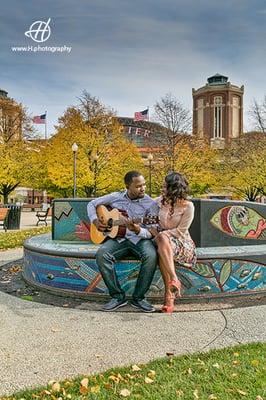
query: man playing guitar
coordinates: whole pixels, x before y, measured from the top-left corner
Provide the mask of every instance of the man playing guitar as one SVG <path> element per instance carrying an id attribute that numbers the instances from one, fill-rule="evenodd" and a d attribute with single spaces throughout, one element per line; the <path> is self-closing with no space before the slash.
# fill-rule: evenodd
<path id="1" fill-rule="evenodd" d="M 125 293 L 119 283 L 115 269 L 115 262 L 132 253 L 140 259 L 141 265 L 135 288 L 132 297 L 131 305 L 145 312 L 155 312 L 154 307 L 145 300 L 145 295 L 151 284 L 157 265 L 157 255 L 156 250 L 151 240 L 152 236 L 148 229 L 143 225 L 134 222 L 133 220 L 138 218 L 142 219 L 149 215 L 158 215 L 158 207 L 157 203 L 144 193 L 146 186 L 144 177 L 138 171 L 129 171 L 124 178 L 126 190 L 120 192 L 116 192 L 100 197 L 89 202 L 87 208 L 89 219 L 99 231 L 103 232 L 108 229 L 107 225 L 102 223 L 98 218 L 97 213 L 97 207 L 100 205 L 110 206 L 124 211 L 128 217 L 124 217 L 124 223 L 126 226 L 126 231 L 124 237 L 118 237 L 113 239 L 108 237 L 100 247 L 96 255 L 96 261 L 112 300 L 103 306 L 103 311 L 112 311 L 127 304 Z"/>

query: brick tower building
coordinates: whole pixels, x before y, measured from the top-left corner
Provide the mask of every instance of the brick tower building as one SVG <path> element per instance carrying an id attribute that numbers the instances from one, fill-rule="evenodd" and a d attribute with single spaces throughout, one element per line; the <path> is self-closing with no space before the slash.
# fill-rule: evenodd
<path id="1" fill-rule="evenodd" d="M 196 90 L 192 88 L 193 104 L 193 133 L 200 138 L 207 138 L 212 147 L 223 149 L 233 138 L 238 138 L 243 131 L 243 102 L 244 86 L 239 87 L 230 83 L 227 77 L 219 74 L 215 74 L 207 79 L 208 84 Z"/>

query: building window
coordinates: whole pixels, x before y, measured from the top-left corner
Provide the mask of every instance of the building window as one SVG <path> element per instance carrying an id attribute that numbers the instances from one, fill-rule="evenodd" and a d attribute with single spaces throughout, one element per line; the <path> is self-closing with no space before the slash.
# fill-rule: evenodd
<path id="1" fill-rule="evenodd" d="M 220 96 L 218 96 L 214 98 L 214 128 L 213 137 L 216 138 L 221 138 L 222 136 L 222 97 Z"/>
<path id="2" fill-rule="evenodd" d="M 232 108 L 232 137 L 235 138 L 239 137 L 240 125 L 240 98 L 235 96 L 233 97 Z"/>
<path id="3" fill-rule="evenodd" d="M 202 98 L 197 100 L 197 132 L 200 138 L 203 138 L 204 134 L 204 99 Z"/>

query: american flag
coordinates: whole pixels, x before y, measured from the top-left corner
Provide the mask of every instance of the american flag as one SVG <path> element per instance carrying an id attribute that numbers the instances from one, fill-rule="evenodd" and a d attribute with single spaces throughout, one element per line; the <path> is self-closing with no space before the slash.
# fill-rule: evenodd
<path id="1" fill-rule="evenodd" d="M 42 115 L 34 116 L 32 120 L 34 124 L 45 124 L 46 120 L 46 114 L 44 114 Z"/>
<path id="2" fill-rule="evenodd" d="M 135 121 L 148 120 L 148 111 L 150 110 L 146 109 L 144 111 L 136 112 L 134 114 L 134 119 Z"/>

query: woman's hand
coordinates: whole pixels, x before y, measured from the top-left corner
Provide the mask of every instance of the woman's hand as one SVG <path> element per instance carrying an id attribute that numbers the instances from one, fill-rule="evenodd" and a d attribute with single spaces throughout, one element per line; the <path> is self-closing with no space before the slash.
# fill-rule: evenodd
<path id="1" fill-rule="evenodd" d="M 160 239 L 161 238 L 164 236 L 165 238 L 165 236 L 169 238 L 169 240 L 171 236 L 167 231 L 167 230 L 163 231 L 162 231 L 158 233 L 157 234 L 155 238 L 156 243 L 158 243 L 158 242 Z"/>
<path id="2" fill-rule="evenodd" d="M 158 231 L 155 227 L 151 227 L 150 229 L 149 227 L 149 232 L 151 233 L 153 237 L 156 237 L 158 235 Z"/>

